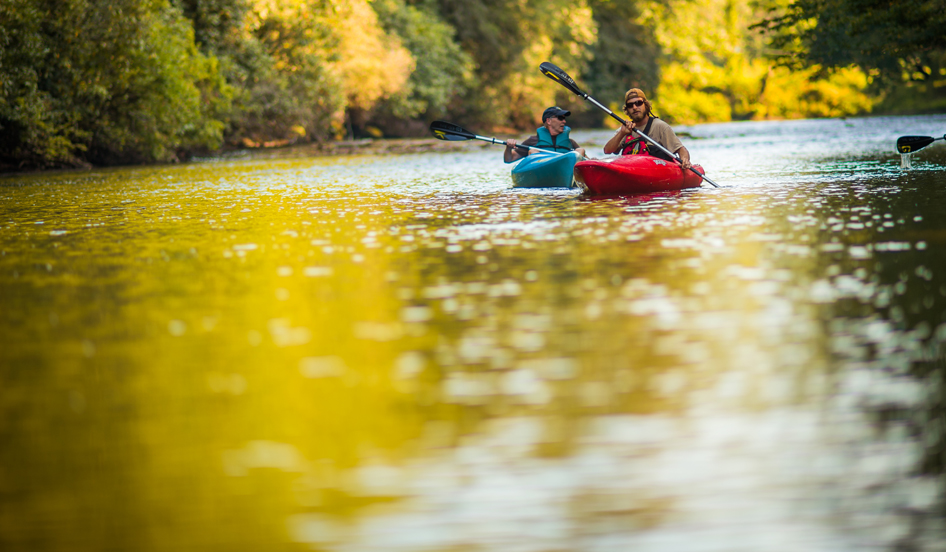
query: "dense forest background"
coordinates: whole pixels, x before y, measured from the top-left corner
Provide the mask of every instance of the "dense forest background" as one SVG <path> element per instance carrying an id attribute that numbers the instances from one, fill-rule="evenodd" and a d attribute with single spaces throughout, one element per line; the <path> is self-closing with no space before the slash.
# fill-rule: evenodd
<path id="1" fill-rule="evenodd" d="M 573 110 L 572 126 L 594 127 L 606 124 L 602 115 L 541 75 L 536 67 L 546 59 L 564 68 L 597 98 L 616 109 L 626 89 L 636 85 L 648 92 L 660 117 L 674 123 L 945 111 L 946 102 L 946 0 L 899 2 L 880 0 L 666 0 L 282 0 L 4 0 L 0 5 L 0 169 L 40 168 L 171 161 L 223 148 L 258 147 L 369 136 L 415 136 L 424 134 L 428 121 L 442 117 L 486 132 L 534 129 L 543 108 L 554 103 Z"/>

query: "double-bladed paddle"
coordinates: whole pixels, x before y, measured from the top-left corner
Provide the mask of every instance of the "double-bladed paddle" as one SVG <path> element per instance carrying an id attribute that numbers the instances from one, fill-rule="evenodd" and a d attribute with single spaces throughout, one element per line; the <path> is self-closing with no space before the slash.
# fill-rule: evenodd
<path id="1" fill-rule="evenodd" d="M 929 145 L 936 140 L 942 140 L 946 139 L 946 134 L 943 137 L 935 138 L 927 136 L 903 136 L 898 138 L 896 146 L 897 152 L 904 154 L 912 153 L 921 149 Z"/>
<path id="2" fill-rule="evenodd" d="M 549 62 L 544 62 L 540 64 L 540 70 L 544 75 L 560 84 L 575 94 L 590 102 L 624 125 L 627 121 L 617 115 L 611 110 L 597 101 L 579 88 L 575 81 L 564 70 Z M 671 152 L 635 127 L 634 131 L 638 133 L 645 139 L 660 150 L 674 159 L 679 163 L 681 162 L 680 157 Z M 688 170 L 690 170 L 711 184 L 715 187 L 719 187 L 716 183 L 692 167 Z"/>
<path id="3" fill-rule="evenodd" d="M 449 141 L 463 141 L 475 139 L 505 146 L 505 142 L 492 137 L 488 137 L 477 135 L 457 125 L 448 122 L 440 121 L 435 121 L 431 123 L 429 128 L 437 139 Z M 518 144 L 514 147 L 528 152 L 532 148 Z M 545 153 L 555 155 L 563 155 L 562 153 L 543 150 L 539 150 Z"/>

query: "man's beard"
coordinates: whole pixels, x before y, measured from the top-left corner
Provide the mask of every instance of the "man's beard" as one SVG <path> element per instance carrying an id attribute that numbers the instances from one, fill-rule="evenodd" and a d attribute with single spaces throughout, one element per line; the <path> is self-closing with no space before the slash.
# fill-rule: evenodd
<path id="1" fill-rule="evenodd" d="M 638 114 L 631 113 L 630 116 L 632 121 L 636 123 L 641 121 L 645 119 L 647 115 L 647 111 L 643 111 Z"/>

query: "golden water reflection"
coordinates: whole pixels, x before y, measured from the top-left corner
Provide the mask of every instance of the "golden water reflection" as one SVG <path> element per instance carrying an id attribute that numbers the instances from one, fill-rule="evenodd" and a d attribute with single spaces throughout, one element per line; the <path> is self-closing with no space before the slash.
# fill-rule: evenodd
<path id="1" fill-rule="evenodd" d="M 21 178 L 0 185 L 0 281 L 3 381 L 0 540 L 8 550 L 200 549 L 435 550 L 843 550 L 894 543 L 913 533 L 909 513 L 934 510 L 942 480 L 915 472 L 925 452 L 907 419 L 893 417 L 879 431 L 868 416 L 872 404 L 916 409 L 938 387 L 909 376 L 912 365 L 940 354 L 943 287 L 918 295 L 918 310 L 900 301 L 939 278 L 935 253 L 944 244 L 928 233 L 921 213 L 899 211 L 882 196 L 844 197 L 822 183 L 777 188 L 704 190 L 642 198 L 589 200 L 570 192 L 520 193 L 475 153 L 370 159 L 246 161 Z M 906 279 L 886 281 L 883 266 L 909 265 Z M 468 181 L 457 178 L 457 164 L 471 168 Z"/>

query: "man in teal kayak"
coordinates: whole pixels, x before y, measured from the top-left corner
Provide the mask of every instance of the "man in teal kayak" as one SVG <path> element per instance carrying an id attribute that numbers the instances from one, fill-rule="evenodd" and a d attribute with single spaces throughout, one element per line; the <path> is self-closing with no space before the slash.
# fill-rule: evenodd
<path id="1" fill-rule="evenodd" d="M 573 140 L 569 138 L 570 127 L 566 126 L 566 117 L 570 116 L 570 112 L 555 106 L 546 109 L 543 113 L 542 118 L 543 126 L 538 128 L 536 134 L 523 141 L 520 145 L 532 148 L 531 152 L 537 149 L 563 153 L 575 150 L 584 158 L 586 152 Z M 510 139 L 505 142 L 504 162 L 511 163 L 529 155 L 516 148 L 517 144 L 516 140 Z"/>
<path id="2" fill-rule="evenodd" d="M 621 155 L 629 155 L 640 154 L 649 155 L 671 161 L 670 157 L 648 142 L 638 134 L 633 133 L 634 129 L 638 129 L 668 150 L 679 156 L 683 170 L 688 170 L 691 166 L 690 155 L 670 126 L 653 114 L 651 104 L 647 99 L 643 91 L 637 88 L 631 88 L 625 95 L 624 112 L 632 119 L 625 124 L 621 126 L 613 137 L 604 145 L 604 154 L 617 153 Z"/>

